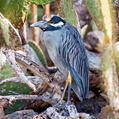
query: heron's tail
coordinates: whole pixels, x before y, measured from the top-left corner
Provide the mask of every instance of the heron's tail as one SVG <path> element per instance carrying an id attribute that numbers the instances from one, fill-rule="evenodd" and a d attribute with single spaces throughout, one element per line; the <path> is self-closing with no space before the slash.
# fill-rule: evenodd
<path id="1" fill-rule="evenodd" d="M 76 94 L 79 99 L 79 100 L 83 101 L 81 100 L 88 98 L 88 91 L 85 92 L 84 89 L 83 84 L 81 79 L 79 79 L 79 77 L 77 73 L 76 74 L 75 70 L 71 69 L 72 81 L 72 88 Z"/>
<path id="2" fill-rule="evenodd" d="M 75 81 L 73 79 L 72 82 L 71 86 L 73 90 L 81 102 L 83 100 L 79 89 Z"/>

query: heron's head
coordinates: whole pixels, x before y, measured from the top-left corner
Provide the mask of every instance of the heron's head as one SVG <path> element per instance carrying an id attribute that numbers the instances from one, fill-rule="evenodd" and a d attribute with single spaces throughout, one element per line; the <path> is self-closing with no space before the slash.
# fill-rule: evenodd
<path id="1" fill-rule="evenodd" d="M 46 31 L 52 31 L 60 29 L 64 26 L 66 22 L 61 18 L 57 16 L 53 16 L 49 21 L 43 20 L 35 23 L 30 26 L 33 27 L 39 27 L 41 30 Z"/>

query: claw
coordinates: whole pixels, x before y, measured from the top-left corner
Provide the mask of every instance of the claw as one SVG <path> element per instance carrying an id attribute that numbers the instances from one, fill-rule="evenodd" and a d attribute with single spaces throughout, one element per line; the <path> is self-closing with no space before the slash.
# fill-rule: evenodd
<path id="1" fill-rule="evenodd" d="M 53 107 L 62 109 L 62 108 L 66 107 L 64 106 L 66 105 L 60 102 L 56 103 L 58 104 L 53 105 Z"/>

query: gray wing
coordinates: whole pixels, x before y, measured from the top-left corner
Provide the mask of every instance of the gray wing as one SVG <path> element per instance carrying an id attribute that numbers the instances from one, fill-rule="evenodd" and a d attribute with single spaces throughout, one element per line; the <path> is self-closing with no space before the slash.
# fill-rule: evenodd
<path id="1" fill-rule="evenodd" d="M 71 73 L 72 77 L 75 82 L 73 83 L 73 87 L 75 87 L 74 85 L 76 85 L 76 87 L 75 92 L 77 89 L 77 85 L 80 88 L 81 97 L 84 99 L 88 97 L 89 83 L 89 70 L 88 61 L 84 45 L 80 35 L 78 32 L 73 26 L 69 25 L 69 28 L 67 25 L 63 30 L 62 40 L 60 44 L 60 50 L 59 48 L 60 54 L 61 56 L 67 67 L 67 68 Z"/>

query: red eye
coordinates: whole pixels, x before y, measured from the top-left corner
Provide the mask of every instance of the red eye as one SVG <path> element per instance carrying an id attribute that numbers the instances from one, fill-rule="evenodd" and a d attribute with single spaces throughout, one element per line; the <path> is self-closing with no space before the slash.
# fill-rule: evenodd
<path id="1" fill-rule="evenodd" d="M 52 24 L 56 22 L 52 21 L 48 21 L 48 23 L 51 23 Z"/>

